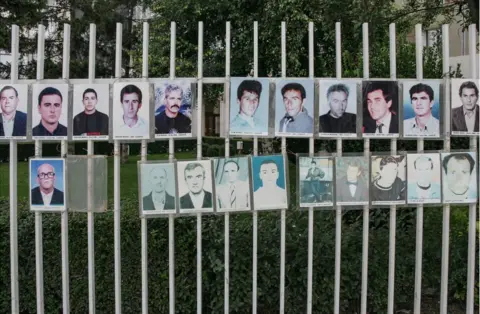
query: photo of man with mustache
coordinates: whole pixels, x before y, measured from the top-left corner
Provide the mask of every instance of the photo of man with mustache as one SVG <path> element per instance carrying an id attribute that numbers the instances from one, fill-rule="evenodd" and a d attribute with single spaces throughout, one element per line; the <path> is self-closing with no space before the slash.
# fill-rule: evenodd
<path id="1" fill-rule="evenodd" d="M 191 133 L 191 119 L 181 112 L 183 102 L 184 94 L 182 87 L 174 83 L 170 83 L 165 87 L 163 105 L 164 103 L 164 110 L 155 117 L 155 134 L 180 134 Z"/>

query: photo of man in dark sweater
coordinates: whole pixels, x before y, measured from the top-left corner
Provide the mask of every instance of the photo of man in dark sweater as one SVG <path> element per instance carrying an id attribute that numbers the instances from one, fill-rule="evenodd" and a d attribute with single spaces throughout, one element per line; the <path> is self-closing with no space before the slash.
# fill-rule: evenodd
<path id="1" fill-rule="evenodd" d="M 88 88 L 84 90 L 82 97 L 82 102 L 84 110 L 75 116 L 73 120 L 73 136 L 102 136 L 108 135 L 109 129 L 109 119 L 108 115 L 97 110 L 98 96 L 97 91 L 91 88 Z"/>

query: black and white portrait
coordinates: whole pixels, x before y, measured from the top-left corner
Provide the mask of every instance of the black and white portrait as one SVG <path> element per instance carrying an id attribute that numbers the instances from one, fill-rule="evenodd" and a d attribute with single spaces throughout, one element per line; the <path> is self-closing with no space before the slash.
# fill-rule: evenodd
<path id="1" fill-rule="evenodd" d="M 451 79 L 451 135 L 479 135 L 479 120 L 480 116 L 478 99 L 479 101 L 479 91 L 478 80 L 476 81 L 469 79 Z"/>
<path id="2" fill-rule="evenodd" d="M 478 201 L 477 186 L 477 167 L 476 152 L 455 152 L 453 153 L 441 153 L 442 171 L 442 177 L 443 199 L 443 203 L 475 203 Z"/>
<path id="3" fill-rule="evenodd" d="M 251 194 L 249 163 L 248 157 L 238 157 L 236 158 L 218 158 L 214 159 L 215 186 L 215 190 L 217 209 L 218 212 L 229 211 L 234 211 L 251 210 Z"/>
<path id="4" fill-rule="evenodd" d="M 213 186 L 212 181 L 212 165 L 210 160 L 199 160 L 195 161 L 181 161 L 177 162 L 177 170 L 178 190 L 180 209 L 180 213 L 189 213 L 210 212 L 214 212 Z"/>
<path id="5" fill-rule="evenodd" d="M 369 201 L 369 158 L 362 156 L 357 156 L 353 157 L 336 157 L 335 163 L 336 165 L 336 205 L 368 205 Z"/>
<path id="6" fill-rule="evenodd" d="M 65 188 L 66 184 L 65 167 L 65 160 L 61 158 L 32 158 L 29 163 L 30 169 L 30 207 L 32 211 L 62 211 L 66 209 L 66 197 Z"/>
<path id="7" fill-rule="evenodd" d="M 299 165 L 298 169 L 299 195 L 299 199 L 300 207 L 322 207 L 333 206 L 334 192 L 333 176 L 334 166 L 334 157 L 299 157 L 298 161 Z"/>
<path id="8" fill-rule="evenodd" d="M 0 85 L 0 140 L 7 139 L 26 139 L 27 129 L 27 114 L 28 110 L 27 106 L 28 102 L 28 85 L 24 84 L 9 84 L 5 85 Z"/>
<path id="9" fill-rule="evenodd" d="M 357 82 L 336 80 L 334 81 L 320 81 L 319 104 L 319 137 L 348 137 L 352 138 L 357 137 Z"/>
<path id="10" fill-rule="evenodd" d="M 396 81 L 364 81 L 362 94 L 363 100 L 363 125 L 362 129 L 363 133 L 363 137 L 369 137 L 390 138 L 399 136 L 399 125 L 398 102 L 398 85 Z"/>
<path id="11" fill-rule="evenodd" d="M 176 179 L 174 165 L 173 163 L 151 162 L 147 163 L 139 163 L 140 187 L 140 192 L 141 214 L 145 215 L 158 214 L 171 214 L 176 213 L 177 204 L 176 199 Z"/>
<path id="12" fill-rule="evenodd" d="M 371 173 L 371 182 L 370 189 L 372 205 L 380 205 L 405 204 L 406 198 L 406 160 L 405 156 L 397 155 L 386 155 L 382 156 L 372 156 Z"/>
<path id="13" fill-rule="evenodd" d="M 440 154 L 436 153 L 427 153 L 422 154 L 407 154 L 407 173 L 408 181 L 407 198 L 408 204 L 432 204 L 441 203 L 441 179 L 440 158 Z"/>

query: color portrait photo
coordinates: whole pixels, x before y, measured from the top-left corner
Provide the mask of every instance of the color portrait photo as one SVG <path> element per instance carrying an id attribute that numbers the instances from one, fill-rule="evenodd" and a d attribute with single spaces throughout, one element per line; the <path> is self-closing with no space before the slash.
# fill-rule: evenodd
<path id="1" fill-rule="evenodd" d="M 65 176 L 65 163 L 64 159 L 58 158 L 31 158 L 30 163 L 30 207 L 32 211 L 62 211 L 66 209 Z"/>
<path id="2" fill-rule="evenodd" d="M 177 206 L 176 195 L 176 179 L 174 165 L 173 163 L 151 162 L 139 163 L 140 187 L 139 185 L 140 192 L 141 214 L 145 215 L 164 214 L 172 214 L 176 213 Z"/>
<path id="3" fill-rule="evenodd" d="M 314 81 L 310 79 L 284 79 L 276 81 L 275 102 L 275 135 L 287 137 L 312 137 L 314 129 Z"/>
<path id="4" fill-rule="evenodd" d="M 370 196 L 372 205 L 382 205 L 405 204 L 406 200 L 406 156 L 396 155 L 379 155 L 371 157 L 371 175 Z"/>
<path id="5" fill-rule="evenodd" d="M 433 153 L 429 154 L 407 154 L 407 166 L 408 188 L 407 192 L 408 204 L 436 204 L 441 203 L 441 179 L 440 154 Z"/>
<path id="6" fill-rule="evenodd" d="M 451 79 L 451 134 L 461 136 L 476 135 L 480 135 L 479 128 L 480 111 L 479 108 L 479 87 L 478 80 L 466 79 Z"/>
<path id="7" fill-rule="evenodd" d="M 252 156 L 252 176 L 254 195 L 254 210 L 280 209 L 288 209 L 288 197 L 286 183 L 285 161 L 283 155 L 275 155 L 271 156 Z"/>
<path id="8" fill-rule="evenodd" d="M 28 85 L 14 84 L 1 85 L 0 83 L 0 114 L 1 118 L 0 125 L 0 141 L 4 139 L 26 139 L 27 132 L 28 96 Z"/>
<path id="9" fill-rule="evenodd" d="M 399 122 L 398 99 L 398 85 L 396 81 L 364 81 L 362 85 L 363 111 L 363 125 L 362 129 L 364 137 L 391 138 L 399 136 Z"/>
<path id="10" fill-rule="evenodd" d="M 320 81 L 319 98 L 319 137 L 348 137 L 353 138 L 357 137 L 357 88 L 358 82 L 334 80 L 336 81 Z"/>
<path id="11" fill-rule="evenodd" d="M 236 135 L 250 135 L 267 136 L 269 131 L 269 87 L 269 78 L 237 78 L 230 79 L 230 125 L 229 134 L 233 136 Z"/>
<path id="12" fill-rule="evenodd" d="M 333 176 L 334 176 L 334 157 L 299 157 L 298 162 L 299 202 L 301 207 L 322 207 L 333 206 L 334 192 Z"/>
<path id="13" fill-rule="evenodd" d="M 249 163 L 248 157 L 239 157 L 237 158 L 218 158 L 214 159 L 215 187 L 215 191 L 217 208 L 217 212 L 251 210 L 251 193 Z"/>
<path id="14" fill-rule="evenodd" d="M 112 106 L 113 118 L 113 139 L 119 140 L 150 139 L 150 87 L 149 83 L 143 82 L 122 82 L 120 83 L 115 83 L 113 87 L 113 102 Z"/>
<path id="15" fill-rule="evenodd" d="M 336 157 L 335 164 L 336 162 L 336 205 L 368 205 L 369 201 L 369 158 L 362 156 L 356 156 L 352 157 Z"/>
<path id="16" fill-rule="evenodd" d="M 440 81 L 405 81 L 403 84 L 403 136 L 413 138 L 440 137 Z"/>
<path id="17" fill-rule="evenodd" d="M 477 176 L 477 160 L 475 152 L 456 152 L 452 153 L 441 153 L 442 172 L 443 202 L 446 203 L 476 203 L 478 199 L 477 185 L 478 181 Z"/>
<path id="18" fill-rule="evenodd" d="M 192 100 L 193 96 L 192 91 L 192 86 L 191 82 L 184 80 L 175 80 L 173 81 L 166 81 L 155 84 L 155 106 L 154 110 L 155 120 L 155 138 L 174 137 L 192 137 Z"/>
<path id="19" fill-rule="evenodd" d="M 212 165 L 211 160 L 194 160 L 190 161 L 181 161 L 177 162 L 177 169 L 178 191 L 180 209 L 180 213 L 196 213 L 213 212 L 214 210 L 213 188 L 212 175 Z"/>
<path id="20" fill-rule="evenodd" d="M 73 106 L 73 120 L 72 124 L 73 128 L 73 139 L 86 139 L 84 138 L 99 140 L 104 139 L 108 139 L 109 131 L 109 121 L 110 93 L 109 84 L 81 84 L 77 85 L 74 85 Z"/>
<path id="21" fill-rule="evenodd" d="M 68 132 L 69 86 L 68 84 L 53 84 L 49 85 L 45 84 L 33 84 L 32 101 L 32 138 L 40 140 L 67 140 Z"/>

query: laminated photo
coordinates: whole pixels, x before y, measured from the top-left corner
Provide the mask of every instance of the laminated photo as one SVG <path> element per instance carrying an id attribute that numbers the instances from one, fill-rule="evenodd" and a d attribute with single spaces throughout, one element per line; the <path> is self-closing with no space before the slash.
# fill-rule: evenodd
<path id="1" fill-rule="evenodd" d="M 286 186 L 286 179 L 285 160 L 283 155 L 271 155 L 269 156 L 252 156 L 252 176 L 254 195 L 254 209 L 257 210 L 280 209 L 288 209 L 288 200 Z"/>
<path id="2" fill-rule="evenodd" d="M 368 157 L 360 156 L 346 156 L 344 157 L 336 157 L 335 164 L 336 162 L 336 184 L 335 188 L 336 192 L 336 205 L 348 206 L 353 205 L 369 205 L 369 161 Z"/>
<path id="3" fill-rule="evenodd" d="M 60 158 L 33 158 L 29 160 L 30 172 L 30 209 L 33 211 L 45 211 L 49 212 L 62 211 L 66 210 L 66 192 L 65 188 L 66 184 L 65 167 L 65 160 Z"/>
<path id="4" fill-rule="evenodd" d="M 28 85 L 24 84 L 12 84 L 0 85 L 0 140 L 19 139 L 27 139 L 28 103 Z"/>
<path id="5" fill-rule="evenodd" d="M 407 154 L 407 173 L 408 183 L 407 198 L 408 204 L 436 204 L 441 203 L 441 189 L 440 154 L 436 153 L 430 153 L 422 154 L 419 153 L 415 154 Z"/>
<path id="6" fill-rule="evenodd" d="M 334 184 L 333 180 L 334 172 L 334 157 L 299 157 L 298 161 L 299 165 L 298 170 L 298 179 L 299 185 L 298 189 L 299 193 L 299 203 L 301 208 L 316 207 L 326 207 L 333 206 L 334 194 Z"/>
<path id="7" fill-rule="evenodd" d="M 451 79 L 451 134 L 453 135 L 464 136 L 479 135 L 479 125 L 480 113 L 478 99 L 479 101 L 479 92 L 478 79 L 477 81 L 470 79 Z"/>
<path id="8" fill-rule="evenodd" d="M 441 153 L 442 163 L 442 176 L 443 198 L 443 203 L 476 203 L 478 200 L 477 160 L 475 152 L 454 152 L 450 153 Z"/>
<path id="9" fill-rule="evenodd" d="M 398 155 L 380 155 L 371 157 L 372 162 L 371 167 L 371 186 L 370 184 L 371 201 L 372 205 L 382 205 L 405 204 L 407 191 L 406 186 L 406 156 Z"/>
<path id="10" fill-rule="evenodd" d="M 240 211 L 251 210 L 251 189 L 250 180 L 249 161 L 248 157 L 234 157 L 230 158 L 218 158 L 214 159 L 215 187 L 215 194 L 216 198 L 217 212 L 236 211 Z"/>
<path id="11" fill-rule="evenodd" d="M 139 164 L 140 186 L 140 194 L 141 214 L 145 215 L 164 214 L 172 214 L 176 213 L 177 206 L 176 193 L 176 178 L 175 174 L 174 163 L 152 162 Z"/>

